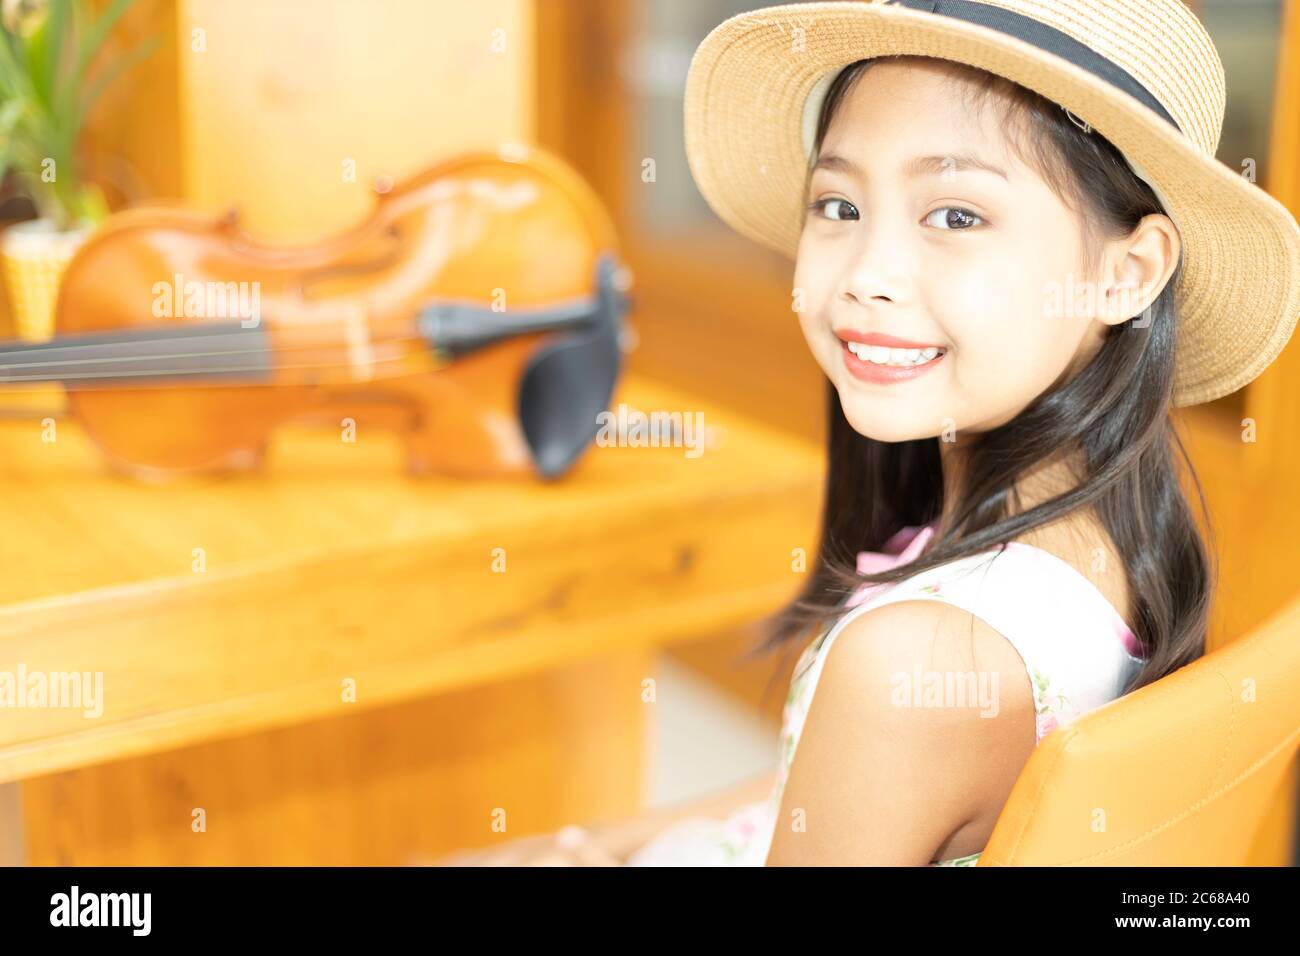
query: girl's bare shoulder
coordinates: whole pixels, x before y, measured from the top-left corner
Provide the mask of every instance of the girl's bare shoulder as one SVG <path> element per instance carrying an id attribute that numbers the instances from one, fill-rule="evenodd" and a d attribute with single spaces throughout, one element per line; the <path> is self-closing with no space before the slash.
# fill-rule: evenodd
<path id="1" fill-rule="evenodd" d="M 779 837 L 773 848 L 774 859 L 813 865 L 828 863 L 925 865 L 942 850 L 947 856 L 979 850 L 1036 742 L 1035 703 L 1026 668 L 1014 647 L 1001 634 L 964 609 L 938 601 L 901 600 L 864 611 L 847 624 L 828 652 L 783 795 L 783 812 L 802 811 L 829 827 L 826 840 Z"/>

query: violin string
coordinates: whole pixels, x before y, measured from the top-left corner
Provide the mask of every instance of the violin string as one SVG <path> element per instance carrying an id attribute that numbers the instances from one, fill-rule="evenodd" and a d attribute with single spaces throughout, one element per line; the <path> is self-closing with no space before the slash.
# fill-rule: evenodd
<path id="1" fill-rule="evenodd" d="M 156 354 L 79 359 L 64 359 L 44 362 L 14 363 L 0 362 L 0 376 L 4 375 L 8 369 L 32 369 L 51 366 L 100 365 L 164 359 L 181 359 L 269 352 L 273 349 L 249 349 L 219 350 L 195 352 L 170 352 L 163 355 Z M 121 374 L 136 374 L 128 371 Z"/>
<path id="2" fill-rule="evenodd" d="M 318 350 L 322 351 L 346 349 L 343 345 L 328 344 L 324 345 L 298 345 L 247 349 L 207 350 L 195 352 L 176 352 L 80 359 L 60 359 L 51 361 L 10 363 L 3 361 L 4 354 L 0 352 L 0 376 L 4 376 L 9 369 L 32 369 L 51 366 L 68 366 L 90 364 L 96 365 L 167 359 L 201 358 L 224 355 L 256 354 L 269 354 L 303 350 Z M 379 343 L 372 343 L 371 347 L 401 344 L 412 339 L 386 339 Z M 186 341 L 200 340 L 208 338 L 229 340 L 229 336 L 197 336 Z M 119 374 L 139 374 L 133 371 L 127 371 Z M 204 371 L 199 368 L 188 371 Z M 173 370 L 177 373 L 186 370 Z"/>
<path id="3" fill-rule="evenodd" d="M 37 372 L 33 374 L 11 374 L 11 371 L 25 372 L 54 366 L 63 367 L 81 364 L 103 365 L 165 359 L 203 358 L 226 355 L 257 354 L 280 355 L 291 352 L 310 351 L 339 352 L 349 350 L 347 345 L 298 344 L 247 349 L 208 350 L 196 352 L 170 352 L 163 355 L 152 354 L 26 362 L 6 362 L 4 353 L 0 351 L 0 385 L 56 381 L 64 377 Z M 228 368 L 151 369 L 146 371 L 135 369 L 114 370 L 97 373 L 80 373 L 70 377 L 89 379 L 176 376 L 180 378 L 226 373 L 254 374 L 259 370 L 236 366 Z M 361 363 L 353 361 L 330 363 L 290 363 L 276 362 L 268 371 L 283 369 L 320 369 L 354 367 L 359 364 L 370 366 L 411 360 L 419 352 L 407 352 L 400 355 L 366 360 Z M 386 338 L 368 344 L 367 348 L 388 350 L 392 347 L 417 342 L 429 345 L 427 338 L 421 335 L 404 335 Z M 186 337 L 187 343 L 218 339 L 229 342 L 230 332 L 222 335 L 202 335 Z M 77 349 L 85 346 L 68 344 L 43 347 L 38 354 L 44 355 L 62 349 Z M 451 363 L 437 358 L 436 350 L 430 346 L 428 354 L 436 363 L 432 371 L 437 371 Z M 204 384 L 234 385 L 275 384 L 236 380 Z M 181 386 L 187 384 L 182 380 L 162 385 Z M 427 370 L 419 370 L 410 374 L 424 374 Z"/>
<path id="4" fill-rule="evenodd" d="M 163 355 L 154 354 L 124 355 L 85 359 L 56 359 L 41 361 L 5 361 L 8 357 L 29 354 L 27 349 L 6 353 L 0 347 L 0 382 L 9 369 L 31 369 L 79 364 L 111 364 L 165 358 L 198 358 L 214 355 L 261 354 L 276 355 L 294 351 L 317 349 L 341 349 L 349 346 L 329 344 L 291 344 L 285 345 L 260 346 L 256 348 L 197 352 L 170 352 Z M 436 347 L 425 335 L 417 333 L 392 336 L 365 343 L 369 348 L 422 342 L 433 353 Z M 64 343 L 52 338 L 48 343 L 36 343 L 37 348 L 32 354 L 46 356 L 64 350 L 78 350 L 86 348 L 86 344 L 74 342 Z M 187 344 L 216 340 L 229 341 L 233 332 L 215 334 L 184 336 L 183 341 Z M 520 337 L 553 330 L 536 329 L 520 333 Z M 41 381 L 40 376 L 33 376 L 21 381 Z M 111 342 L 96 342 L 91 346 L 115 344 Z M 139 373 L 128 371 L 119 374 L 130 375 Z M 179 374 L 182 370 L 177 370 L 172 374 Z"/>
<path id="5" fill-rule="evenodd" d="M 37 349 L 31 351 L 24 349 L 7 353 L 0 348 L 0 369 L 17 368 L 33 368 L 83 363 L 107 364 L 152 359 L 201 357 L 206 355 L 263 353 L 274 354 L 300 350 L 344 348 L 348 346 L 328 343 L 322 344 L 298 344 L 263 346 L 255 348 L 185 353 L 179 352 L 115 356 L 87 359 L 55 359 L 47 361 L 6 361 L 6 357 L 30 354 L 45 356 L 64 350 L 81 350 L 88 346 L 84 343 L 63 343 L 54 338 L 48 343 L 36 343 Z M 388 337 L 370 342 L 369 346 L 402 345 L 413 342 L 423 342 L 429 344 L 426 337 L 417 334 Z M 230 342 L 232 332 L 218 334 L 177 337 L 177 341 L 188 344 L 214 340 Z M 116 344 L 111 342 L 96 342 L 89 347 Z"/>
<path id="6" fill-rule="evenodd" d="M 171 375 L 180 377 L 180 381 L 166 382 L 144 387 L 207 387 L 211 385 L 244 386 L 281 386 L 297 384 L 249 379 L 211 382 L 199 380 L 187 383 L 186 379 L 225 373 L 241 373 L 249 376 L 258 371 L 240 366 L 233 366 L 228 368 L 178 369 L 159 369 L 146 372 L 136 371 L 123 371 L 89 372 L 76 375 L 76 380 L 117 378 L 152 379 Z M 335 368 L 356 368 L 356 363 L 350 361 L 333 363 L 277 363 L 272 371 L 284 369 L 321 370 Z M 0 366 L 0 385 L 28 382 L 48 382 L 53 380 L 45 375 L 21 376 L 8 376 Z M 371 360 L 364 364 L 368 366 L 404 361 L 408 356 L 403 355 Z M 429 370 L 413 370 L 408 374 L 412 376 L 426 374 Z M 386 381 L 405 376 L 387 376 Z M 438 371 L 442 366 L 437 366 L 432 371 Z M 206 356 L 213 353 L 198 353 Z"/>

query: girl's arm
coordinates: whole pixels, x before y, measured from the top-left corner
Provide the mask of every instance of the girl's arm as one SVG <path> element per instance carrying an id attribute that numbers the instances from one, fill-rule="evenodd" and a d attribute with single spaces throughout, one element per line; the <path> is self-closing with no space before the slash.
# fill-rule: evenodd
<path id="1" fill-rule="evenodd" d="M 624 860 L 663 829 L 683 819 L 698 816 L 723 819 L 743 805 L 767 798 L 775 784 L 776 770 L 772 768 L 732 786 L 689 800 L 679 802 L 629 817 L 586 824 L 585 828 L 615 854 L 619 859 Z"/>

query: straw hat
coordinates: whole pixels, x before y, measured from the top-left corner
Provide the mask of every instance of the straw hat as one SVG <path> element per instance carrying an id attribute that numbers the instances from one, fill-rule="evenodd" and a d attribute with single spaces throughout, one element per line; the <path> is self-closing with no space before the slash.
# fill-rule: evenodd
<path id="1" fill-rule="evenodd" d="M 821 105 L 830 83 L 843 67 L 859 59 L 898 54 L 924 55 L 965 63 L 1011 79 L 1059 104 L 1115 144 L 1138 176 L 1150 184 L 1182 236 L 1184 265 L 1176 293 L 1181 324 L 1173 403 L 1182 406 L 1206 402 L 1239 389 L 1259 375 L 1288 343 L 1300 312 L 1300 228 L 1289 211 L 1247 178 L 1215 159 L 1224 114 L 1225 86 L 1222 64 L 1204 27 L 1180 0 L 849 0 L 767 7 L 729 18 L 706 36 L 693 57 L 684 94 L 685 144 L 690 167 L 701 193 L 721 218 L 737 231 L 794 259 L 800 237 L 805 179 Z"/>

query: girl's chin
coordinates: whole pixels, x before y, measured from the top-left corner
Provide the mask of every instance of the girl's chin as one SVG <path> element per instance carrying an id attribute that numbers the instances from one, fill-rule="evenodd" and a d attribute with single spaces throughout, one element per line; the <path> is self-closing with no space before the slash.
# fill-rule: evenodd
<path id="1" fill-rule="evenodd" d="M 884 442 L 899 442 L 934 437 L 938 432 L 933 420 L 920 414 L 918 409 L 899 408 L 899 404 L 874 402 L 864 404 L 860 402 L 842 403 L 842 410 L 847 421 L 854 430 L 865 437 Z"/>
<path id="2" fill-rule="evenodd" d="M 910 431 L 882 430 L 878 428 L 867 430 L 854 426 L 855 430 L 864 437 L 880 442 L 889 443 L 898 443 L 920 439 L 935 437 L 934 431 L 927 432 L 923 430 Z"/>

